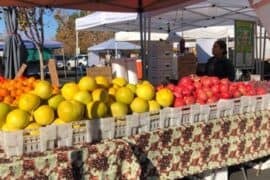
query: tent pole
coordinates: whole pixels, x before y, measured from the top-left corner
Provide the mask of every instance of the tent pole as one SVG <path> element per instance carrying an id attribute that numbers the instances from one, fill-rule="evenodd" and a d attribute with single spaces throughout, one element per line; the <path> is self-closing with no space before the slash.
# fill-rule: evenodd
<path id="1" fill-rule="evenodd" d="M 62 53 L 64 66 L 64 77 L 67 78 L 66 67 L 66 61 L 65 57 L 64 48 L 62 48 Z"/>
<path id="2" fill-rule="evenodd" d="M 264 80 L 264 65 L 265 57 L 266 43 L 266 30 L 264 27 L 264 34 L 263 39 L 264 37 L 263 41 L 263 45 L 262 60 L 262 71 L 261 69 L 262 72 L 261 77 L 263 78 L 260 80 Z"/>
<path id="3" fill-rule="evenodd" d="M 79 53 L 79 42 L 78 33 L 80 32 L 76 31 L 76 45 L 75 60 L 75 82 L 77 82 L 78 78 L 78 72 L 77 68 L 78 66 L 77 57 Z"/>
<path id="4" fill-rule="evenodd" d="M 143 19 L 142 15 L 143 17 L 142 1 L 143 0 L 138 0 L 138 8 L 139 6 L 138 11 L 139 15 L 140 29 L 140 38 L 141 52 L 140 50 L 141 54 L 142 65 L 143 71 L 143 79 L 144 79 L 146 74 L 145 71 L 146 71 L 145 66 L 144 53 L 144 49 L 143 34 Z"/>

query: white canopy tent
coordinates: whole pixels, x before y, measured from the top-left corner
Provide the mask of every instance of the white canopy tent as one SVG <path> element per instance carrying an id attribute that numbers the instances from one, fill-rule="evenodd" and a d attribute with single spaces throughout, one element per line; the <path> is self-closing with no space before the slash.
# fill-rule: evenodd
<path id="1" fill-rule="evenodd" d="M 162 14 L 148 13 L 144 15 L 151 17 L 151 32 L 169 33 L 167 32 L 172 31 L 177 32 L 196 28 L 220 25 L 233 25 L 235 19 L 258 21 L 255 12 L 250 8 L 248 0 L 225 0 L 208 0 L 203 2 L 185 7 L 179 8 L 175 10 Z M 139 32 L 139 19 L 137 13 L 124 13 L 102 12 L 96 12 L 81 18 L 76 19 L 76 31 L 84 30 L 99 31 L 111 31 L 115 32 L 122 31 L 133 32 L 131 31 Z"/>

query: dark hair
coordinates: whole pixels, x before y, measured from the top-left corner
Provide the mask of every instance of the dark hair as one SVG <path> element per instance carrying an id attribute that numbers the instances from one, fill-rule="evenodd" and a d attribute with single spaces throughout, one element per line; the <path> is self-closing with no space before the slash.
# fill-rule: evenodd
<path id="1" fill-rule="evenodd" d="M 217 43 L 219 45 L 220 49 L 224 50 L 223 51 L 223 55 L 226 55 L 227 53 L 227 46 L 225 41 L 222 40 L 218 40 L 214 43 Z"/>

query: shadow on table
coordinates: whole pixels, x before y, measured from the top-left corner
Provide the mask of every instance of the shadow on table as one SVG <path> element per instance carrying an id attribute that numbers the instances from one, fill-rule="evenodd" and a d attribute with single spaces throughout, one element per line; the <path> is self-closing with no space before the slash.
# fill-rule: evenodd
<path id="1" fill-rule="evenodd" d="M 129 145 L 131 148 L 139 163 L 141 167 L 142 172 L 141 173 L 140 179 L 144 180 L 147 179 L 155 180 L 156 179 L 160 179 L 159 176 L 160 176 L 156 168 L 152 163 L 150 159 L 149 160 L 147 156 L 143 150 L 135 144 L 129 143 Z"/>

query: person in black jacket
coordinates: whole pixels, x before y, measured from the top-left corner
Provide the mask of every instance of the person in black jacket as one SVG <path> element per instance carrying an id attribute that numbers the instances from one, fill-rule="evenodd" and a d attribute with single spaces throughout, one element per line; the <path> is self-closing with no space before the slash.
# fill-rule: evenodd
<path id="1" fill-rule="evenodd" d="M 229 59 L 228 60 L 226 56 L 227 52 L 226 43 L 222 40 L 217 40 L 214 44 L 212 50 L 212 52 L 214 56 L 209 59 L 206 65 L 204 75 L 212 76 L 216 76 L 220 78 L 227 78 L 232 81 L 235 79 L 235 70 L 233 65 Z"/>

